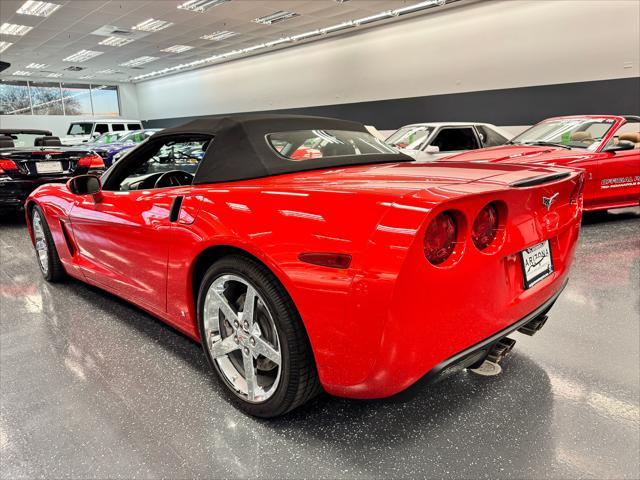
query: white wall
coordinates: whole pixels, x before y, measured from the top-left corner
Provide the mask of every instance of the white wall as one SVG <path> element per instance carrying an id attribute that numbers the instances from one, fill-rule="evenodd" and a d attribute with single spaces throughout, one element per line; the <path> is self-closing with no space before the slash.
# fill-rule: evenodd
<path id="1" fill-rule="evenodd" d="M 0 115 L 0 128 L 26 128 L 51 130 L 55 136 L 64 136 L 70 123 L 78 120 L 100 117 L 67 116 L 57 115 Z M 139 115 L 136 86 L 132 84 L 118 84 L 119 89 L 121 113 L 122 118 L 137 120 L 140 119 Z"/>
<path id="2" fill-rule="evenodd" d="M 395 98 L 640 76 L 640 3 L 636 0 L 496 0 L 469 4 L 356 34 L 322 41 L 137 84 L 138 107 L 141 119 L 152 119 L 314 106 Z"/>

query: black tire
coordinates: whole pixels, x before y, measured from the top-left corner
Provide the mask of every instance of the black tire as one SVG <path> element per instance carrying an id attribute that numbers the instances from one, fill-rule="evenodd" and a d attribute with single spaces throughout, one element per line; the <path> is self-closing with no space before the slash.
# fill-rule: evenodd
<path id="1" fill-rule="evenodd" d="M 33 228 L 34 220 L 34 215 L 37 213 L 40 217 L 45 240 L 48 252 L 46 266 L 46 270 L 42 265 L 38 253 L 34 246 L 34 250 L 36 254 L 36 259 L 41 272 L 46 281 L 54 283 L 62 280 L 66 277 L 66 273 L 58 255 L 48 224 L 41 208 L 36 205 L 31 211 L 31 225 Z"/>
<path id="2" fill-rule="evenodd" d="M 228 398 L 236 407 L 253 416 L 267 418 L 280 416 L 305 403 L 322 391 L 308 337 L 296 308 L 291 299 L 277 278 L 262 264 L 250 258 L 239 255 L 229 255 L 217 261 L 209 267 L 200 285 L 197 304 L 198 323 L 204 352 Z M 231 386 L 226 382 L 217 362 L 213 359 L 206 345 L 206 335 L 204 329 L 204 304 L 207 293 L 214 280 L 225 274 L 237 275 L 248 280 L 256 289 L 272 314 L 277 331 L 282 362 L 279 384 L 272 396 L 262 403 L 252 403 L 238 396 Z"/>

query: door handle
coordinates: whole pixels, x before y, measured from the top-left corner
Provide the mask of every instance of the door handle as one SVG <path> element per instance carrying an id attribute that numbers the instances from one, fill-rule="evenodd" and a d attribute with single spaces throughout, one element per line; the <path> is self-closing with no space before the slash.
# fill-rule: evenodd
<path id="1" fill-rule="evenodd" d="M 172 202 L 170 209 L 169 218 L 169 222 L 173 223 L 177 221 L 179 217 L 179 214 L 182 203 L 184 197 L 182 196 L 176 196 Z"/>

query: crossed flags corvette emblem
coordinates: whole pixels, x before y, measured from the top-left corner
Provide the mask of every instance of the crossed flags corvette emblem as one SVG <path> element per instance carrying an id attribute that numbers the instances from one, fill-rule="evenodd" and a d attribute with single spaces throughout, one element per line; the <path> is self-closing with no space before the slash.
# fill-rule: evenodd
<path id="1" fill-rule="evenodd" d="M 543 205 L 549 212 L 552 205 L 555 201 L 559 195 L 559 191 L 553 195 L 549 197 L 542 196 L 542 201 Z"/>

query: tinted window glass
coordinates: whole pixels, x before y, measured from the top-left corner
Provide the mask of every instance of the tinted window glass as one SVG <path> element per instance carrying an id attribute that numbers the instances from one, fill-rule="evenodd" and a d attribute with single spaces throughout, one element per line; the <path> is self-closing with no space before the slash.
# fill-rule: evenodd
<path id="1" fill-rule="evenodd" d="M 99 123 L 95 125 L 95 133 L 100 133 L 100 134 L 109 132 L 109 127 L 107 124 Z"/>
<path id="2" fill-rule="evenodd" d="M 93 124 L 88 122 L 86 123 L 71 123 L 66 135 L 87 135 L 91 134 Z"/>
<path id="3" fill-rule="evenodd" d="M 302 161 L 317 158 L 362 155 L 395 154 L 395 150 L 367 132 L 332 130 L 302 130 L 276 133 L 267 135 L 267 139 L 271 146 L 282 156 L 289 160 Z"/>
<path id="4" fill-rule="evenodd" d="M 439 147 L 440 152 L 445 152 L 465 150 L 475 149 L 479 148 L 477 140 L 472 128 L 445 128 L 440 131 L 431 143 L 431 145 Z"/>
<path id="5" fill-rule="evenodd" d="M 111 125 L 112 129 L 112 131 L 124 131 L 125 129 L 125 125 L 123 124 L 115 124 L 115 123 Z"/>
<path id="6" fill-rule="evenodd" d="M 483 146 L 487 147 L 498 146 L 502 145 L 506 143 L 507 139 L 492 129 L 488 127 L 484 126 L 476 126 L 476 127 L 482 138 Z"/>
<path id="7" fill-rule="evenodd" d="M 142 129 L 142 128 L 141 124 L 137 123 L 128 123 L 127 126 L 128 130 L 138 130 Z"/>

